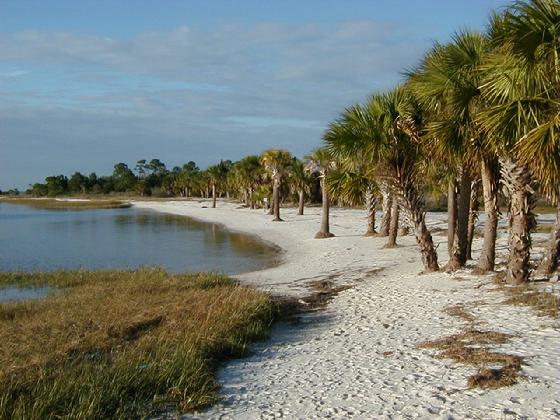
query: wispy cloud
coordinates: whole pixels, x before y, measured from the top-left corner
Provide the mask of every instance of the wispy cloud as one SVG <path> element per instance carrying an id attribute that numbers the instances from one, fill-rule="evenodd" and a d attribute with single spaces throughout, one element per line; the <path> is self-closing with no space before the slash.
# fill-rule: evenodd
<path id="1" fill-rule="evenodd" d="M 14 71 L 0 72 L 0 77 L 5 78 L 11 78 L 20 77 L 25 75 L 29 73 L 28 71 L 22 70 L 16 70 Z"/>
<path id="2" fill-rule="evenodd" d="M 192 159 L 204 165 L 223 157 L 235 159 L 274 145 L 288 148 L 300 156 L 319 143 L 324 127 L 345 106 L 364 99 L 371 91 L 386 88 L 397 82 L 402 69 L 413 64 L 429 44 L 425 38 L 405 28 L 369 21 L 341 23 L 337 25 L 266 23 L 250 25 L 224 25 L 204 32 L 184 25 L 172 30 L 140 34 L 130 39 L 117 39 L 60 32 L 30 31 L 0 35 L 0 77 L 11 77 L 14 83 L 0 83 L 0 149 L 0 187 L 25 184 L 52 172 L 88 169 L 108 170 L 116 160 L 133 161 L 141 157 L 156 156 L 173 164 Z M 10 168 L 15 161 L 31 170 L 15 176 Z M 28 153 L 32 143 L 34 154 Z M 93 157 L 98 165 L 90 164 Z"/>

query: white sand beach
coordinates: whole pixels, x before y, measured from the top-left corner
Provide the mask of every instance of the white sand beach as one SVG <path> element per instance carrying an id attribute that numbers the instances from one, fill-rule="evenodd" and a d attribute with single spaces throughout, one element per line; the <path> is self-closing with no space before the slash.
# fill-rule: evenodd
<path id="1" fill-rule="evenodd" d="M 210 205 L 199 201 L 165 202 L 134 202 L 136 206 L 223 224 L 229 229 L 258 236 L 282 249 L 282 261 L 278 266 L 262 271 L 238 275 L 239 280 L 275 294 L 302 296 L 309 294 L 309 283 L 325 279 L 352 287 L 342 292 L 323 310 L 302 316 L 300 325 L 280 325 L 273 330 L 270 340 L 256 345 L 253 356 L 228 363 L 219 373 L 222 402 L 207 411 L 186 417 L 227 419 L 286 418 L 290 419 L 331 418 L 532 418 L 539 419 L 560 418 L 560 332 L 558 320 L 539 316 L 532 308 L 503 304 L 506 295 L 491 281 L 490 276 L 472 276 L 467 269 L 452 274 L 440 273 L 418 275 L 422 267 L 414 236 L 399 237 L 397 249 L 382 249 L 385 238 L 363 237 L 366 225 L 365 212 L 358 210 L 332 209 L 331 230 L 337 237 L 319 240 L 312 239 L 320 224 L 320 208 L 306 209 L 306 216 L 297 216 L 294 209 L 282 209 L 283 223 L 275 223 L 261 210 L 240 209 L 234 204 L 219 202 L 217 209 L 203 208 Z M 522 356 L 525 362 L 518 384 L 494 390 L 468 389 L 467 380 L 478 369 L 436 357 L 437 351 L 416 347 L 422 342 L 441 338 L 465 330 L 467 322 L 444 312 L 445 307 L 462 304 L 475 318 L 472 325 L 479 329 L 508 333 L 516 336 L 504 344 L 496 345 L 496 351 Z M 434 236 L 441 262 L 447 261 L 446 237 Z M 445 226 L 446 214 L 428 214 L 428 227 Z M 506 251 L 503 234 L 498 243 L 498 255 L 503 256 Z M 476 239 L 472 249 L 476 260 L 481 240 Z M 558 283 L 549 283 L 546 287 L 558 291 Z"/>

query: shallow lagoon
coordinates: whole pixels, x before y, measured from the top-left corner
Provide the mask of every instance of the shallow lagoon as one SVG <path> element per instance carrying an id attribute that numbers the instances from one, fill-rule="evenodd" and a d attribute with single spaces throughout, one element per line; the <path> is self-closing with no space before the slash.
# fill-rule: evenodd
<path id="1" fill-rule="evenodd" d="M 136 208 L 100 210 L 64 211 L 40 209 L 0 202 L 0 271 L 40 271 L 62 269 L 131 269 L 143 266 L 159 266 L 174 272 L 199 271 L 216 271 L 233 274 L 266 268 L 275 262 L 276 253 L 274 249 L 253 237 L 229 231 L 217 224 L 207 223 L 180 216 L 168 215 Z"/>

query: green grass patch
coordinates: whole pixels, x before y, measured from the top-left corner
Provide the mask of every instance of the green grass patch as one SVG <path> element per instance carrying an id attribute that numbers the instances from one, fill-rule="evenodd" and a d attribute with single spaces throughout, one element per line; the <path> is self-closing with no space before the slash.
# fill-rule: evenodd
<path id="1" fill-rule="evenodd" d="M 81 418 L 85 419 L 146 417 L 164 412 L 187 412 L 214 403 L 217 398 L 216 369 L 223 359 L 245 355 L 250 342 L 265 337 L 276 312 L 276 306 L 267 294 L 237 284 L 225 276 L 214 274 L 170 274 L 160 269 L 143 269 L 136 271 L 65 271 L 46 273 L 0 273 L 0 284 L 23 287 L 50 286 L 60 289 L 44 299 L 0 304 L 0 418 Z"/>
<path id="2" fill-rule="evenodd" d="M 80 210 L 103 209 L 126 208 L 131 207 L 130 203 L 117 200 L 99 200 L 77 201 L 70 201 L 51 199 L 21 198 L 8 198 L 1 201 L 7 203 L 25 205 L 36 208 L 55 210 Z"/>

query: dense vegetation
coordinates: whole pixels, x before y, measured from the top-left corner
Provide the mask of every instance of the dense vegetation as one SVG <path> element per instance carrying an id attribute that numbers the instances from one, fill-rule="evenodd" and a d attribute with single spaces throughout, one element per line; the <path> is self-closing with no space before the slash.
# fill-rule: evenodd
<path id="1" fill-rule="evenodd" d="M 211 274 L 173 275 L 160 270 L 139 270 L 141 271 L 59 272 L 26 274 L 0 273 L 0 285 L 49 286 L 60 289 L 45 299 L 0 305 L 0 418 L 78 418 L 89 419 L 112 418 L 141 418 L 161 412 L 184 411 L 202 407 L 216 401 L 215 370 L 220 359 L 245 354 L 248 343 L 265 336 L 274 314 L 274 305 L 266 294 L 237 285 L 227 277 Z"/>

